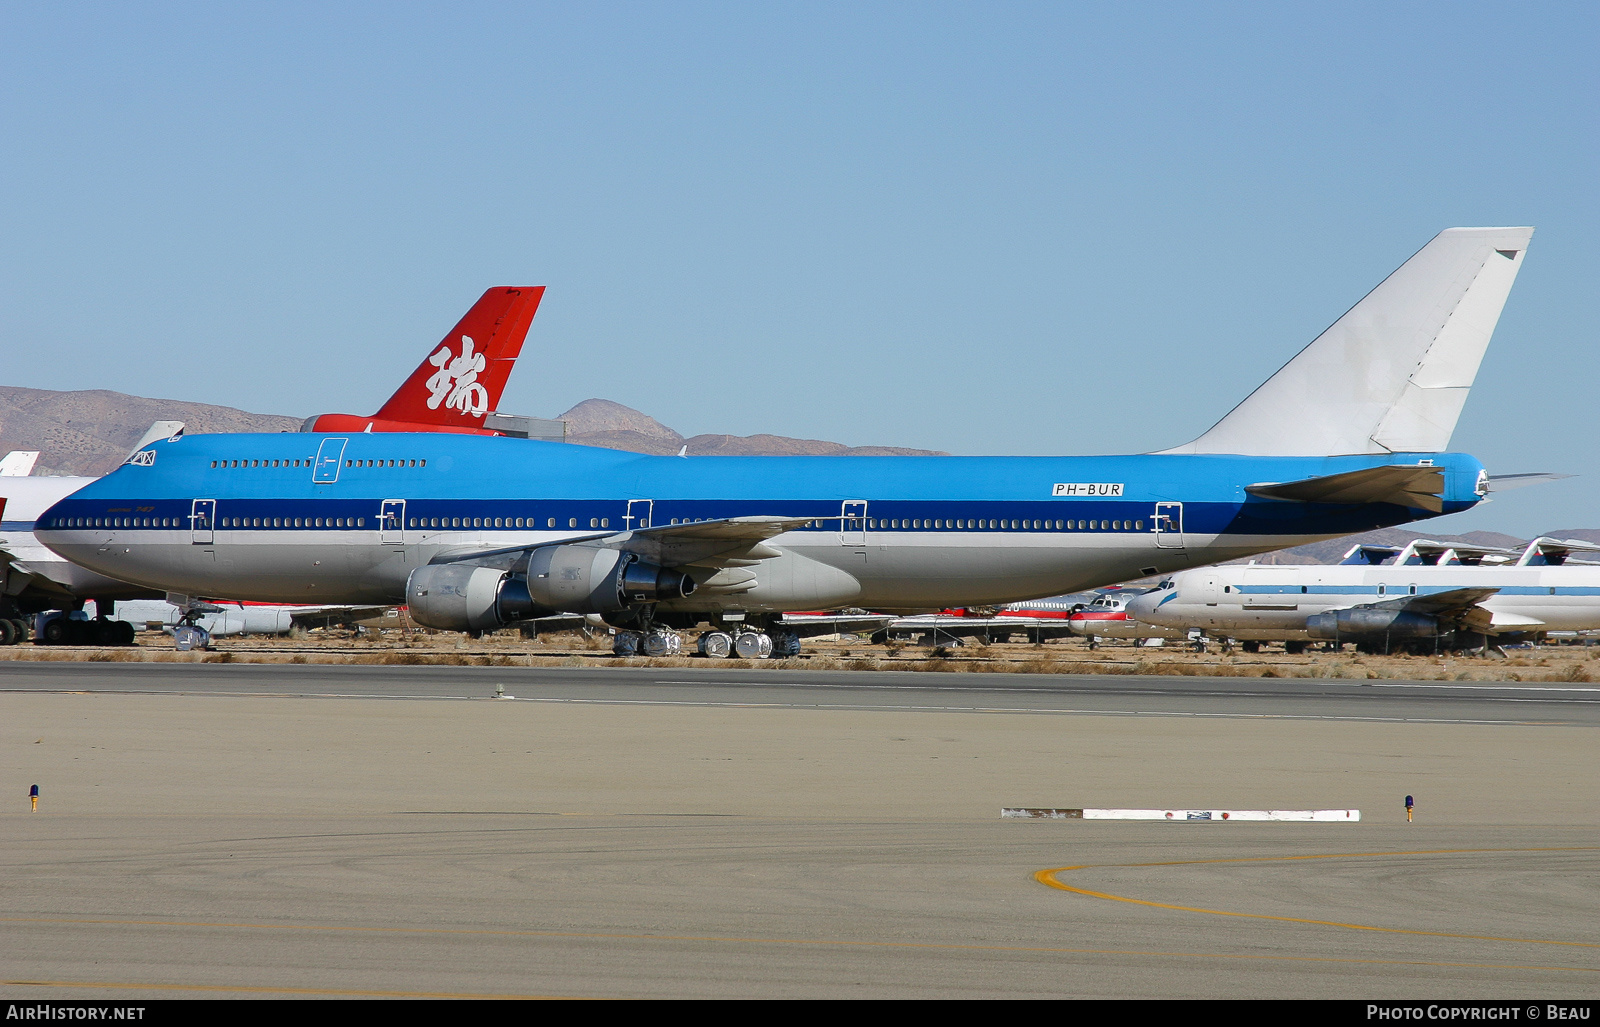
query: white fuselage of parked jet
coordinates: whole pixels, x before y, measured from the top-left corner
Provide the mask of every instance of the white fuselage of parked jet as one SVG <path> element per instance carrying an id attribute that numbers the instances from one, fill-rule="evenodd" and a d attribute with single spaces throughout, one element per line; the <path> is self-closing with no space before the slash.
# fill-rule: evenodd
<path id="1" fill-rule="evenodd" d="M 1474 604 L 1491 616 L 1486 628 L 1491 633 L 1600 630 L 1600 565 L 1503 566 L 1342 565 L 1257 565 L 1209 567 L 1176 574 L 1159 589 L 1133 599 L 1129 612 L 1143 622 L 1171 628 L 1201 628 L 1212 634 L 1247 640 L 1305 639 L 1307 618 L 1323 613 L 1439 595 L 1467 589 L 1494 589 L 1493 594 Z"/>

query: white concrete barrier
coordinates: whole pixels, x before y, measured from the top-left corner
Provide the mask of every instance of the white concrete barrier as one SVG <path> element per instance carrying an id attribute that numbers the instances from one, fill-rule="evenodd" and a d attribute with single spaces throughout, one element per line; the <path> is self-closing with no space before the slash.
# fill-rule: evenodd
<path id="1" fill-rule="evenodd" d="M 1001 818 L 1154 821 L 1264 821 L 1287 822 L 1356 822 L 1360 820 L 1360 811 L 1351 809 L 1321 810 L 1209 810 L 1180 809 L 1002 808 Z"/>

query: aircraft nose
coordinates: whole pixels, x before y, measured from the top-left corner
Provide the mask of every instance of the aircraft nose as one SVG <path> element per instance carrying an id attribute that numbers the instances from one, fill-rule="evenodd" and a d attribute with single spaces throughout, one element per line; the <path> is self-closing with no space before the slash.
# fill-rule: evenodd
<path id="1" fill-rule="evenodd" d="M 1151 593 L 1143 595 L 1136 596 L 1127 603 L 1127 612 L 1130 617 L 1149 623 L 1155 623 L 1152 619 L 1157 603 L 1166 593 Z"/>

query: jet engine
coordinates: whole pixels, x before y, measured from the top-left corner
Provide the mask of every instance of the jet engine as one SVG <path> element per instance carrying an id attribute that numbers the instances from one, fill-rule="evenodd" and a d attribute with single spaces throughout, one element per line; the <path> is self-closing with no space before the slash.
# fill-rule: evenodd
<path id="1" fill-rule="evenodd" d="M 643 560 L 636 555 L 606 548 L 576 545 L 563 545 L 537 549 L 530 556 L 527 568 L 527 590 L 533 601 L 551 610 L 573 613 L 610 613 L 634 606 L 688 597 L 694 590 L 695 582 L 681 571 L 669 570 Z"/>
<path id="2" fill-rule="evenodd" d="M 407 581 L 407 600 L 412 618 L 419 624 L 440 630 L 491 631 L 521 620 L 554 613 L 605 614 L 691 595 L 695 582 L 682 572 L 662 568 L 630 553 L 589 546 L 563 545 L 540 548 L 531 553 L 525 573 L 461 563 L 429 565 L 412 572 Z"/>
<path id="3" fill-rule="evenodd" d="M 1311 638 L 1332 640 L 1337 639 L 1352 640 L 1360 636 L 1382 635 L 1392 638 L 1431 638 L 1441 633 L 1441 626 L 1435 617 L 1412 612 L 1387 609 L 1359 607 L 1311 615 L 1306 622 L 1306 631 Z"/>

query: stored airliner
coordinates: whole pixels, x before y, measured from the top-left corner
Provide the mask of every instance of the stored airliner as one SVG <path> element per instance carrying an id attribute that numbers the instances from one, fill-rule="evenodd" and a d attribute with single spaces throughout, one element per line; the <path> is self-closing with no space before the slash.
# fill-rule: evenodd
<path id="1" fill-rule="evenodd" d="M 623 629 L 668 632 L 701 622 L 757 636 L 784 611 L 850 607 L 911 612 L 1054 595 L 1468 509 L 1484 498 L 1490 477 L 1470 455 L 1444 451 L 1532 235 L 1529 228 L 1462 228 L 1439 234 L 1208 431 L 1184 446 L 1149 455 L 1093 457 L 660 457 L 502 437 L 397 433 L 190 436 L 153 443 L 120 469 L 54 506 L 40 522 L 39 537 L 58 553 L 102 573 L 177 592 L 274 602 L 405 603 L 418 623 L 442 629 L 487 630 L 553 611 L 600 615 Z"/>
<path id="2" fill-rule="evenodd" d="M 1141 623 L 1173 629 L 1199 629 L 1217 638 L 1239 640 L 1252 652 L 1263 641 L 1282 641 L 1292 651 L 1302 650 L 1309 641 L 1329 641 L 1381 652 L 1482 646 L 1488 638 L 1507 640 L 1554 631 L 1600 630 L 1600 567 L 1572 557 L 1600 552 L 1600 544 L 1540 537 L 1521 550 L 1417 540 L 1404 547 L 1355 546 L 1340 565 L 1237 565 L 1185 571 L 1131 600 L 1127 611 Z"/>

